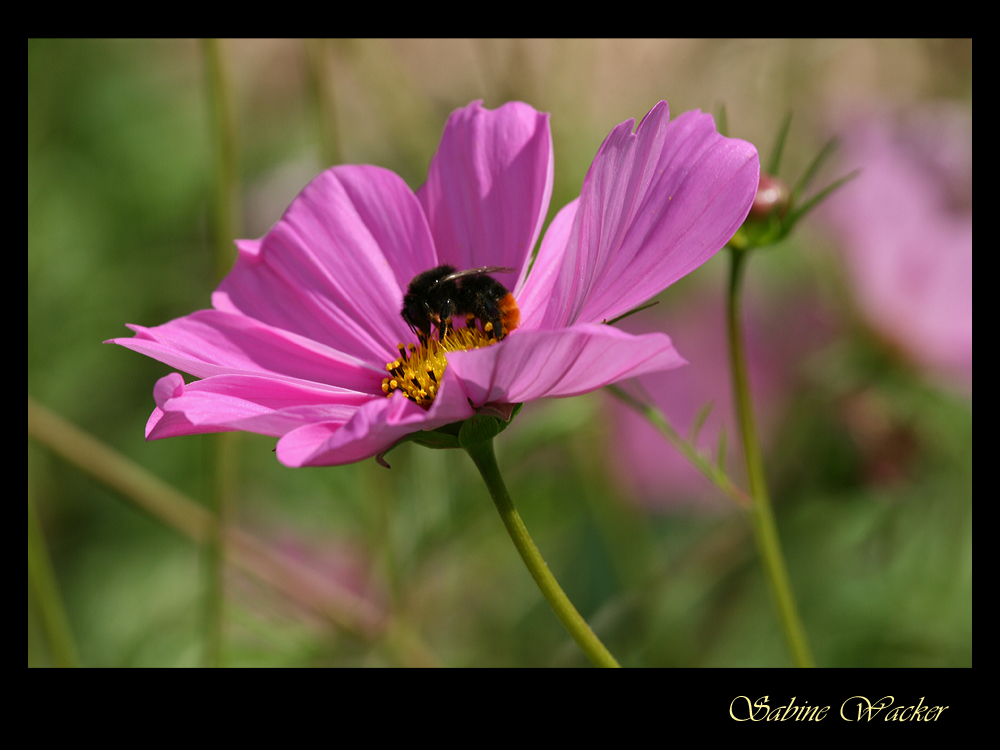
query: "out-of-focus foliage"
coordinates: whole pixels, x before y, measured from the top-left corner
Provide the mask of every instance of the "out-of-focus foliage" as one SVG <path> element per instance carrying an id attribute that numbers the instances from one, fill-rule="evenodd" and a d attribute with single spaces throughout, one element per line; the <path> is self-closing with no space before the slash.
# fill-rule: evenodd
<path id="1" fill-rule="evenodd" d="M 101 341 L 126 334 L 125 323 L 155 325 L 207 306 L 214 281 L 209 218 L 213 161 L 201 45 L 194 41 L 44 41 L 28 44 L 28 393 L 199 501 L 210 493 L 211 440 L 205 435 L 145 443 L 142 429 L 153 406 L 152 385 L 169 367 Z M 751 260 L 748 297 L 766 300 L 772 319 L 796 315 L 805 298 L 820 314 L 822 329 L 783 376 L 781 398 L 768 397 L 768 470 L 785 553 L 807 631 L 819 665 L 970 665 L 972 642 L 971 496 L 972 418 L 970 397 L 944 391 L 861 325 L 833 238 L 807 219 L 788 242 Z M 795 109 L 795 126 L 784 155 L 789 174 L 799 174 L 848 109 L 872 102 L 906 105 L 944 98 L 971 109 L 971 41 L 473 41 L 331 42 L 312 48 L 325 69 L 341 160 L 390 167 L 418 188 L 448 112 L 479 97 L 491 108 L 515 97 L 551 113 L 556 163 L 553 211 L 574 197 L 600 141 L 612 126 L 667 98 L 674 113 L 726 103 L 730 133 L 768 148 L 786 111 Z M 601 393 L 528 406 L 496 443 L 501 469 L 526 523 L 567 593 L 624 665 L 786 665 L 788 661 L 744 518 L 719 501 L 702 510 L 634 497 L 613 462 L 614 407 Z M 523 568 L 472 465 L 463 453 L 403 445 L 392 453 L 388 472 L 371 461 L 347 467 L 290 470 L 276 462 L 273 438 L 241 434 L 238 525 L 394 613 L 443 665 L 582 665 L 584 661 Z M 87 665 L 196 665 L 202 663 L 205 577 L 199 549 L 57 457 L 29 441 L 29 493 L 39 510 L 81 659 Z M 246 236 L 260 236 L 323 164 L 306 44 L 293 41 L 226 42 L 236 88 Z M 345 634 L 235 571 L 227 581 L 225 662 L 234 665 L 394 665 L 401 650 Z M 652 312 L 669 335 L 693 302 L 722 304 L 723 264 L 716 260 L 669 291 Z M 29 666 L 51 661 L 29 596 Z M 729 420 L 730 453 L 739 451 Z"/>

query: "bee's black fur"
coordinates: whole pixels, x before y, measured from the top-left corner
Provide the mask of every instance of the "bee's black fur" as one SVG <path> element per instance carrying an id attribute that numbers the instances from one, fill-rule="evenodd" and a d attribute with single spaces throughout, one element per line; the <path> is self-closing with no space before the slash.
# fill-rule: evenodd
<path id="1" fill-rule="evenodd" d="M 404 296 L 401 314 L 404 320 L 424 344 L 431 336 L 432 325 L 437 328 L 439 340 L 451 326 L 451 318 L 457 315 L 470 315 L 480 321 L 485 332 L 488 328 L 491 336 L 501 339 L 505 332 L 504 316 L 499 303 L 510 294 L 505 286 L 486 274 L 490 272 L 515 270 L 506 268 L 488 267 L 459 272 L 452 265 L 441 265 L 417 275 L 410 283 L 407 292 Z"/>

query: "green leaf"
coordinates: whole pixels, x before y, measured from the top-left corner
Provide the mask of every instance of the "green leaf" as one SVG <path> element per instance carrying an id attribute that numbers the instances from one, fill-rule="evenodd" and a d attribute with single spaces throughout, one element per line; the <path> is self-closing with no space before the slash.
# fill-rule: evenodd
<path id="1" fill-rule="evenodd" d="M 689 431 L 689 441 L 693 446 L 696 442 L 698 434 L 704 423 L 710 414 L 714 406 L 714 401 L 708 401 L 700 408 L 695 418 Z"/>
<path id="2" fill-rule="evenodd" d="M 727 437 L 724 424 L 720 431 L 719 441 L 717 451 L 717 465 L 720 471 L 725 472 L 726 453 L 727 443 Z"/>

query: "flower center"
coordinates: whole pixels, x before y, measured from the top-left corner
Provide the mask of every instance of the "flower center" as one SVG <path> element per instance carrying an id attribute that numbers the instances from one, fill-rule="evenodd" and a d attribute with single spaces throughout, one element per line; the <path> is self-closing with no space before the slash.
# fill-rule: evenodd
<path id="1" fill-rule="evenodd" d="M 495 345 L 500 340 L 491 337 L 474 325 L 469 327 L 447 327 L 438 340 L 431 336 L 422 344 L 410 344 L 408 348 L 401 342 L 398 346 L 400 357 L 386 364 L 389 376 L 382 380 L 382 392 L 389 396 L 399 390 L 410 400 L 425 408 L 429 408 L 437 393 L 447 364 L 446 353 Z"/>

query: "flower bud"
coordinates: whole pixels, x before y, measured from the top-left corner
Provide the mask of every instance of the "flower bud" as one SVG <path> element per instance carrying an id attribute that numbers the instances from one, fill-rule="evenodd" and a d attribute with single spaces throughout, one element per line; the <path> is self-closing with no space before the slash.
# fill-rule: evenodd
<path id="1" fill-rule="evenodd" d="M 749 217 L 755 219 L 764 219 L 776 212 L 779 217 L 785 216 L 791 203 L 791 192 L 787 185 L 780 179 L 761 172 L 758 189 L 749 212 Z"/>

